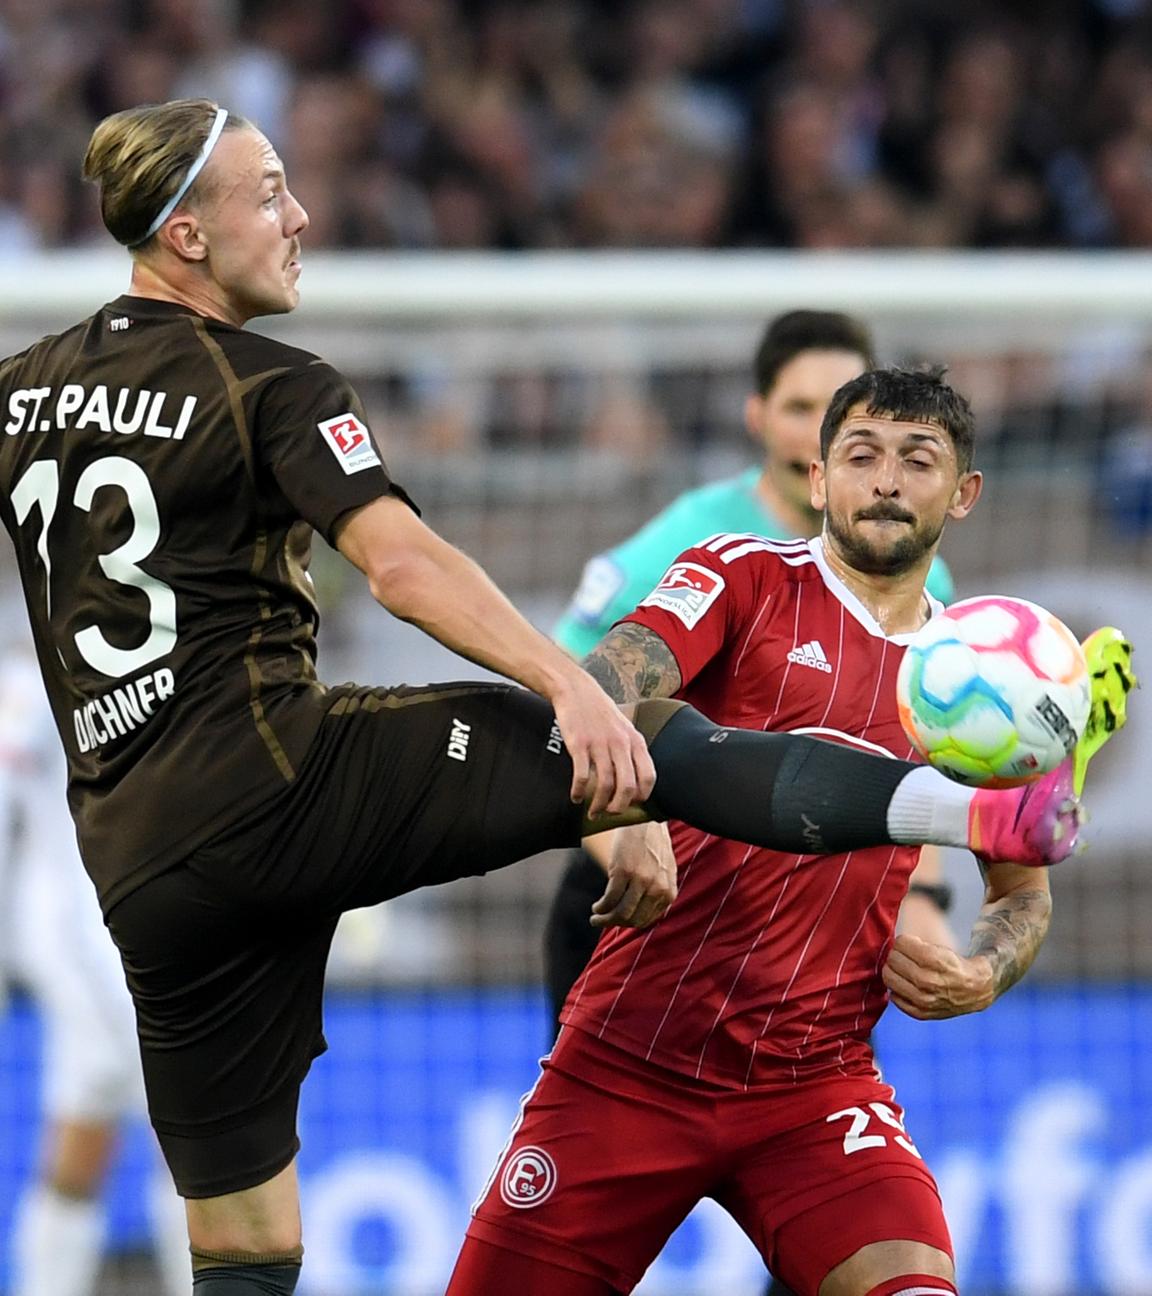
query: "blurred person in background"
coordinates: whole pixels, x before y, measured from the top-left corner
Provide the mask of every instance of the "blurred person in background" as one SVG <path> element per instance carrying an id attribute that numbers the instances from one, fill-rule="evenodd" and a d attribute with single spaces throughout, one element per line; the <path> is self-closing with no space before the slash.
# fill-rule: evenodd
<path id="1" fill-rule="evenodd" d="M 45 172 L 41 139 L 86 136 L 96 118 L 127 105 L 196 93 L 232 102 L 287 148 L 302 93 L 317 107 L 316 129 L 329 129 L 331 162 L 300 182 L 316 214 L 314 245 L 369 247 L 934 247 L 1150 246 L 1147 156 L 1152 144 L 1152 14 L 1147 6 L 977 3 L 947 8 L 897 0 L 881 5 L 829 0 L 753 5 L 724 0 L 487 0 L 351 0 L 323 6 L 303 0 L 152 0 L 38 4 L 23 0 L 0 11 L 0 144 L 22 176 L 0 196 L 27 207 L 22 230 L 0 206 L 0 233 L 10 247 L 82 242 L 99 231 L 96 214 Z M 372 127 L 353 157 L 308 83 L 319 76 L 377 96 Z M 647 147 L 636 144 L 646 117 Z"/>
<path id="2" fill-rule="evenodd" d="M 713 247 L 721 244 L 727 227 L 737 157 L 735 124 L 727 113 L 674 84 L 635 91 L 617 104 L 590 149 L 583 181 L 573 199 L 572 232 L 578 245 L 590 247 Z"/>
<path id="3" fill-rule="evenodd" d="M 294 178 L 319 244 L 349 248 L 423 246 L 433 241 L 432 221 L 424 192 L 393 171 L 375 152 L 374 137 L 381 110 L 380 93 L 364 80 L 327 73 L 299 77 L 287 121 L 286 164 L 292 167 Z"/>
<path id="4" fill-rule="evenodd" d="M 12 1244 L 13 1296 L 94 1296 L 105 1243 L 108 1210 L 102 1197 L 123 1124 L 148 1119 L 134 1015 L 118 956 L 104 928 L 94 891 L 83 869 L 65 796 L 67 767 L 36 663 L 30 652 L 12 649 L 0 657 L 0 874 L 10 947 L 6 952 L 7 973 L 31 993 L 43 1023 L 42 1110 L 45 1124 L 39 1173 L 18 1204 Z M 184 1210 L 170 1177 L 157 1157 L 148 1200 L 162 1289 L 169 1296 L 186 1296 L 190 1283 Z"/>
<path id="5" fill-rule="evenodd" d="M 587 563 L 579 587 L 553 636 L 578 659 L 592 652 L 617 621 L 629 614 L 654 587 L 679 553 L 705 537 L 721 533 L 749 533 L 776 539 L 817 536 L 823 527 L 823 513 L 812 505 L 808 468 L 820 455 L 820 426 L 834 392 L 874 364 L 874 347 L 868 324 L 845 313 L 800 309 L 776 317 L 765 327 L 753 363 L 754 389 L 745 400 L 744 417 L 748 436 L 764 450 L 761 462 L 736 476 L 687 491 L 635 534 Z M 572 852 L 550 908 L 544 939 L 545 974 L 553 1017 L 557 1024 L 572 986 L 583 971 L 602 933 L 588 922 L 590 907 L 602 891 L 615 834 L 604 834 Z M 951 889 L 943 880 L 940 853 L 931 847 L 924 849 L 900 913 L 903 929 L 935 944 L 950 945 L 953 938 L 945 917 L 951 902 Z M 946 564 L 937 557 L 929 570 L 927 590 L 944 604 L 952 600 L 954 588 Z"/>
<path id="6" fill-rule="evenodd" d="M 180 67 L 165 93 L 148 96 L 137 94 L 123 98 L 116 108 L 197 94 L 234 104 L 236 111 L 262 122 L 268 138 L 278 145 L 285 138 L 289 105 L 295 102 L 295 86 L 300 68 L 292 64 L 289 51 L 277 47 L 290 23 L 289 5 L 276 5 L 278 24 L 265 3 L 238 4 L 236 0 L 201 0 L 193 6 L 181 0 L 153 0 L 152 19 L 147 25 L 155 34 L 162 47 L 177 54 Z M 324 48 L 324 25 L 312 43 L 315 54 Z"/>

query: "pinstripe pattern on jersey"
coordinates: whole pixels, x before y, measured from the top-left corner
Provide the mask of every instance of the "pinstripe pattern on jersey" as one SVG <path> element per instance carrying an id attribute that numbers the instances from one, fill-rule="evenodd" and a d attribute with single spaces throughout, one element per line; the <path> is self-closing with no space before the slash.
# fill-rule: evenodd
<path id="1" fill-rule="evenodd" d="M 740 1087 L 802 1078 L 815 1056 L 822 1075 L 873 1073 L 864 1040 L 885 999 L 879 971 L 916 851 L 896 846 L 832 857 L 787 855 L 722 841 L 673 824 L 673 841 L 681 866 L 679 899 L 662 922 L 642 933 L 614 932 L 602 939 L 566 1019 L 653 1062 L 705 1081 Z M 857 615 L 841 584 L 829 581 L 815 542 L 773 542 L 736 533 L 721 533 L 684 555 L 725 572 L 727 588 L 711 613 L 711 636 L 670 627 L 658 611 L 635 616 L 666 638 L 685 668 L 683 696 L 721 724 L 798 732 L 894 757 L 906 757 L 909 749 L 895 711 L 894 682 L 902 647 Z M 819 641 L 829 669 L 816 671 L 787 658 L 797 645 Z"/>
<path id="2" fill-rule="evenodd" d="M 710 552 L 718 553 L 730 545 L 754 542 L 763 546 L 765 550 L 782 554 L 790 554 L 808 550 L 810 541 L 802 538 L 787 540 L 774 539 L 756 533 L 744 532 L 721 532 L 708 537 L 697 546 Z"/>
<path id="3" fill-rule="evenodd" d="M 645 948 L 654 932 L 650 929 L 640 943 L 633 961 L 618 991 L 614 1002 L 605 1015 L 599 1035 L 603 1036 L 609 1025 L 615 1007 L 623 995 L 642 958 Z M 702 838 L 693 855 L 679 876 L 681 884 L 686 881 L 693 865 L 710 839 L 708 835 L 702 833 Z M 581 991 L 586 978 L 586 974 L 581 979 Z M 684 973 L 685 977 L 690 969 L 686 968 Z M 659 1033 L 658 1026 L 653 1041 Z"/>
<path id="4" fill-rule="evenodd" d="M 270 600 L 261 583 L 268 557 L 269 537 L 265 526 L 259 525 L 255 532 L 250 569 L 253 578 L 257 615 L 247 641 L 244 664 L 249 680 L 249 708 L 253 724 L 280 774 L 288 783 L 295 779 L 296 771 L 266 714 L 262 697 L 263 680 L 258 663 L 258 654 L 264 634 L 264 624 L 272 618 Z M 249 478 L 256 481 L 251 431 L 243 402 L 243 387 L 219 343 L 209 334 L 204 319 L 189 316 L 194 334 L 215 365 L 225 389 L 237 439 Z M 259 380 L 284 372 L 283 367 L 258 375 Z"/>
<path id="5" fill-rule="evenodd" d="M 700 547 L 717 555 L 722 563 L 727 565 L 740 558 L 757 553 L 770 553 L 791 566 L 802 566 L 814 561 L 809 542 L 803 539 L 788 541 L 775 540 L 754 534 L 742 533 L 721 533 L 706 540 Z"/>

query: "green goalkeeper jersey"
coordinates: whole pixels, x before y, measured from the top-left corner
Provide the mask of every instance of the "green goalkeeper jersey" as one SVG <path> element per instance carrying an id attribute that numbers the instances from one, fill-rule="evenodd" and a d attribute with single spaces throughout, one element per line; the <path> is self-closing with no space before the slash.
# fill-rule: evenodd
<path id="1" fill-rule="evenodd" d="M 762 470 L 755 466 L 737 476 L 685 492 L 637 532 L 612 549 L 591 559 L 586 565 L 578 589 L 553 634 L 558 643 L 580 659 L 590 652 L 614 623 L 633 610 L 654 587 L 677 556 L 698 541 L 720 532 L 752 533 L 775 539 L 791 539 L 791 532 L 767 509 L 756 487 Z M 927 579 L 927 590 L 945 605 L 955 597 L 948 566 L 937 557 Z"/>

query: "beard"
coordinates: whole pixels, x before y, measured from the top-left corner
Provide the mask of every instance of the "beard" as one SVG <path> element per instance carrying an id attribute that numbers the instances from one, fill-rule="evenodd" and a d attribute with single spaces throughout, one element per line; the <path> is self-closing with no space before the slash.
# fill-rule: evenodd
<path id="1" fill-rule="evenodd" d="M 854 514 L 853 523 L 875 520 L 888 520 L 906 524 L 896 540 L 878 544 L 842 521 L 841 517 L 830 510 L 826 512 L 825 525 L 830 536 L 844 560 L 853 568 L 863 574 L 877 576 L 899 576 L 917 566 L 938 541 L 945 521 L 918 521 L 913 515 L 894 505 L 877 505 Z"/>

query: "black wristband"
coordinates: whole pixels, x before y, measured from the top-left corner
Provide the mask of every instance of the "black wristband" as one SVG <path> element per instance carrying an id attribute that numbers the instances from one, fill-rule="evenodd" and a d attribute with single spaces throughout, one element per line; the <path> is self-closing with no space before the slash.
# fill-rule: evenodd
<path id="1" fill-rule="evenodd" d="M 952 907 L 954 895 L 952 886 L 946 882 L 930 883 L 912 881 L 908 888 L 908 894 L 919 894 L 931 900 L 942 913 L 947 914 Z"/>

